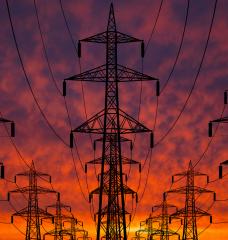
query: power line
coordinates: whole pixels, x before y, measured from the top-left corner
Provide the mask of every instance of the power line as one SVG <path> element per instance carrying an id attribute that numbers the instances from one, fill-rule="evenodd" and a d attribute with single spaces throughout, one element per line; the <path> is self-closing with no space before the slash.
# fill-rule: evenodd
<path id="1" fill-rule="evenodd" d="M 45 43 L 41 26 L 40 21 L 39 14 L 36 2 L 36 0 L 34 0 L 34 3 L 35 13 L 38 25 L 40 35 L 42 44 L 42 46 L 46 62 L 47 62 L 48 70 L 49 70 L 52 81 L 54 84 L 58 93 L 62 96 L 62 94 L 60 90 L 57 85 L 53 72 L 49 59 L 47 52 L 46 44 Z M 83 194 L 82 188 L 78 174 L 76 164 L 74 157 L 73 151 L 71 149 L 71 155 L 73 162 L 75 172 L 78 183 L 80 187 L 80 189 L 84 199 L 88 202 L 88 201 L 85 197 L 84 192 Z M 65 96 L 64 99 L 64 104 L 67 115 L 68 120 L 70 128 L 71 129 L 72 129 L 71 120 L 68 107 L 67 104 Z M 76 148 L 76 152 L 78 156 L 78 158 L 82 168 L 83 170 L 83 165 L 80 156 L 77 146 L 76 141 L 75 142 Z M 87 188 L 89 193 L 88 185 L 87 183 Z"/>
<path id="2" fill-rule="evenodd" d="M 34 92 L 29 79 L 27 75 L 27 74 L 22 58 L 19 48 L 17 40 L 15 33 L 15 32 L 12 20 L 10 8 L 8 1 L 9 0 L 6 0 L 7 10 L 9 19 L 12 32 L 13 38 L 18 56 L 20 61 L 21 67 L 23 71 L 25 78 L 26 81 L 28 85 L 30 91 L 39 110 L 41 114 L 48 126 L 52 131 L 54 134 L 64 145 L 69 146 L 66 142 L 56 131 L 53 127 L 44 113 L 42 109 Z"/>
<path id="3" fill-rule="evenodd" d="M 176 119 L 168 130 L 155 144 L 155 146 L 159 145 L 160 143 L 164 141 L 164 140 L 172 130 L 173 130 L 177 123 L 184 111 L 192 94 L 198 79 L 206 54 L 206 53 L 208 46 L 210 38 L 213 25 L 216 11 L 217 4 L 217 0 L 215 0 L 213 10 L 213 12 L 210 25 L 208 34 L 206 42 L 201 60 L 195 77 L 193 83 L 192 87 L 191 88 L 183 106 L 181 110 Z"/>
<path id="4" fill-rule="evenodd" d="M 145 53 L 146 53 L 149 46 L 151 40 L 154 34 L 157 24 L 159 17 L 162 9 L 163 1 L 165 0 L 161 0 L 157 14 L 154 25 L 153 26 L 152 30 L 150 34 L 150 36 L 146 45 L 145 49 Z"/>
<path id="5" fill-rule="evenodd" d="M 44 41 L 43 33 L 40 22 L 36 0 L 32 1 L 34 2 L 35 13 L 37 21 L 39 31 L 41 39 L 42 45 L 43 50 L 45 58 L 47 63 L 51 78 L 52 82 L 53 82 L 56 89 L 59 94 L 62 95 L 62 94 L 58 86 L 53 73 L 50 62 L 48 56 L 46 47 Z"/>
<path id="6" fill-rule="evenodd" d="M 185 35 L 186 29 L 189 13 L 190 0 L 187 0 L 187 4 L 186 13 L 185 19 L 184 26 L 182 34 L 181 39 L 178 50 L 175 60 L 170 73 L 166 81 L 161 90 L 161 94 L 163 93 L 169 82 L 176 66 L 177 62 L 179 58 L 183 43 Z"/>

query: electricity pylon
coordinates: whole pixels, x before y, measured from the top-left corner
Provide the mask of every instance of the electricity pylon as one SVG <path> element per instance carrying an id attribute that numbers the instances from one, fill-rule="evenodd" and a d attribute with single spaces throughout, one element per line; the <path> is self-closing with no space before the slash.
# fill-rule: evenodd
<path id="1" fill-rule="evenodd" d="M 184 223 L 183 230 L 182 240 L 198 240 L 197 227 L 197 219 L 198 217 L 209 216 L 210 218 L 210 223 L 212 223 L 212 216 L 207 212 L 203 210 L 202 210 L 196 206 L 196 198 L 197 194 L 200 195 L 204 193 L 213 193 L 214 195 L 214 200 L 216 200 L 216 197 L 215 192 L 195 185 L 195 178 L 198 177 L 206 176 L 207 178 L 207 182 L 209 182 L 209 179 L 207 175 L 194 170 L 194 168 L 191 161 L 189 163 L 188 170 L 181 173 L 175 174 L 172 178 L 173 183 L 174 181 L 174 177 L 177 176 L 182 178 L 186 178 L 186 186 L 167 191 L 166 193 L 171 193 L 184 194 L 185 196 L 185 207 L 177 211 L 171 215 L 171 219 L 174 218 L 179 217 L 184 219 Z"/>
<path id="2" fill-rule="evenodd" d="M 178 240 L 179 238 L 180 240 L 180 235 L 176 232 L 170 229 L 169 226 L 169 221 L 171 214 L 169 210 L 170 209 L 175 209 L 177 212 L 177 207 L 168 203 L 166 199 L 167 198 L 164 198 L 162 203 L 158 205 L 156 205 L 152 207 L 152 212 L 159 211 L 160 209 L 161 213 L 152 217 L 155 220 L 160 222 L 160 226 L 159 230 L 161 231 L 156 232 L 154 235 L 160 236 L 160 240 L 169 240 L 171 236 L 176 236 Z"/>
<path id="3" fill-rule="evenodd" d="M 146 220 L 140 222 L 140 229 L 135 232 L 135 237 L 131 238 L 134 239 L 138 240 L 142 239 L 153 240 L 154 238 L 155 233 L 159 231 L 158 228 L 159 228 L 159 221 L 158 221 L 154 219 L 153 218 L 151 214 L 150 215 Z M 155 227 L 155 225 L 158 226 L 158 227 Z"/>
<path id="4" fill-rule="evenodd" d="M 153 206 L 152 209 L 152 213 L 146 220 L 141 222 L 140 225 L 140 229 L 136 231 L 135 236 L 133 239 L 145 239 L 150 240 L 157 239 L 157 236 L 160 236 L 159 240 L 169 240 L 171 236 L 172 237 L 176 235 L 177 239 L 180 239 L 180 235 L 176 232 L 170 229 L 169 226 L 169 219 L 171 215 L 170 210 L 168 209 L 172 209 L 177 210 L 177 207 L 173 205 L 167 203 L 167 202 L 166 198 L 164 198 L 162 203 L 158 205 Z M 160 212 L 157 215 L 156 212 Z"/>
<path id="5" fill-rule="evenodd" d="M 3 123 L 10 123 L 11 127 L 11 137 L 15 137 L 15 125 L 14 121 L 4 118 L 0 118 L 0 122 Z M 5 178 L 5 170 L 4 165 L 1 161 L 0 164 L 0 178 L 3 179 Z"/>
<path id="6" fill-rule="evenodd" d="M 15 179 L 15 184 L 16 182 L 17 176 L 21 177 L 23 176 L 28 178 L 29 186 L 25 187 L 18 188 L 9 192 L 8 193 L 8 200 L 10 200 L 10 193 L 17 193 L 24 194 L 29 197 L 28 198 L 28 206 L 14 213 L 11 217 L 11 221 L 13 224 L 14 217 L 22 217 L 26 219 L 27 223 L 26 229 L 25 240 L 30 240 L 34 239 L 37 240 L 41 240 L 41 232 L 40 230 L 41 218 L 52 217 L 52 215 L 45 210 L 41 209 L 39 206 L 39 200 L 38 196 L 41 194 L 57 193 L 55 191 L 38 185 L 38 178 L 45 180 L 47 180 L 44 178 L 48 178 L 50 183 L 51 182 L 51 178 L 48 174 L 37 171 L 35 167 L 33 160 L 32 163 L 28 171 L 16 174 Z"/>
<path id="7" fill-rule="evenodd" d="M 108 25 L 106 31 L 97 34 L 79 41 L 78 48 L 78 56 L 81 57 L 81 42 L 91 42 L 101 44 L 105 44 L 106 48 L 106 64 L 68 78 L 63 81 L 63 95 L 66 95 L 66 80 L 93 82 L 105 82 L 105 107 L 100 111 L 78 127 L 72 130 L 70 136 L 70 144 L 73 148 L 73 132 L 100 134 L 102 135 L 102 157 L 90 161 L 89 164 L 101 164 L 101 170 L 99 182 L 99 187 L 90 193 L 90 201 L 95 193 L 99 195 L 99 200 L 97 226 L 97 240 L 100 240 L 100 233 L 102 228 L 105 234 L 103 238 L 111 240 L 122 239 L 127 240 L 126 223 L 125 194 L 130 194 L 137 197 L 136 192 L 131 189 L 124 183 L 123 176 L 123 164 L 135 164 L 137 162 L 122 155 L 121 146 L 126 139 L 122 136 L 123 134 L 151 132 L 151 148 L 153 145 L 153 135 L 151 130 L 129 115 L 120 108 L 119 99 L 119 83 L 124 82 L 132 82 L 157 80 L 157 95 L 159 95 L 159 83 L 157 79 L 118 64 L 117 59 L 117 48 L 118 44 L 137 42 L 141 42 L 141 56 L 144 57 L 144 45 L 143 41 L 117 31 L 114 13 L 113 4 L 111 4 L 108 21 Z"/>
<path id="8" fill-rule="evenodd" d="M 55 204 L 47 206 L 46 208 L 46 212 L 48 212 L 48 209 L 52 208 L 53 209 L 56 211 L 52 218 L 54 218 L 54 229 L 45 233 L 43 236 L 43 240 L 47 239 L 46 238 L 46 236 L 53 236 L 54 238 L 54 240 L 61 240 L 65 239 L 62 237 L 66 236 L 70 236 L 71 239 L 73 239 L 73 236 L 70 231 L 63 231 L 63 221 L 66 219 L 70 218 L 69 214 L 63 214 L 63 211 L 66 211 L 71 214 L 71 207 L 60 202 L 60 195 L 58 192 L 57 200 Z"/>
<path id="9" fill-rule="evenodd" d="M 88 235 L 88 231 L 86 231 L 83 227 L 83 222 L 79 221 L 74 217 L 72 217 L 62 223 L 64 224 L 62 225 L 69 224 L 70 224 L 70 227 L 68 228 L 63 227 L 65 228 L 62 231 L 63 235 L 66 232 L 70 233 L 72 238 L 72 240 L 76 240 L 81 239 L 86 240 L 93 239 Z"/>

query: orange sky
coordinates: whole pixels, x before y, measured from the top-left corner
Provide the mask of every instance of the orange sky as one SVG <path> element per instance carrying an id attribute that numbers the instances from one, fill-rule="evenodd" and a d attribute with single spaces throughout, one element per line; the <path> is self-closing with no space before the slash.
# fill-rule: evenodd
<path id="1" fill-rule="evenodd" d="M 185 170 L 190 159 L 195 164 L 209 143 L 207 126 L 210 120 L 219 117 L 223 108 L 223 91 L 227 89 L 228 61 L 228 52 L 227 38 L 228 6 L 226 0 L 219 0 L 210 40 L 203 65 L 192 94 L 184 111 L 174 128 L 154 150 L 151 162 L 147 161 L 141 175 L 141 183 L 137 167 L 132 167 L 129 184 L 133 190 L 139 188 L 138 194 L 141 199 L 149 169 L 148 182 L 142 199 L 137 208 L 136 214 L 131 226 L 131 232 L 137 230 L 140 222 L 149 216 L 152 206 L 161 202 L 163 192 L 169 189 L 171 182 L 171 175 Z M 81 194 L 69 148 L 57 138 L 46 124 L 35 103 L 24 77 L 13 41 L 5 3 L 4 0 L 0 7 L 1 26 L 0 30 L 1 76 L 0 93 L 0 108 L 3 116 L 16 122 L 16 135 L 15 142 L 27 163 L 33 159 L 38 170 L 51 174 L 54 188 L 60 192 L 63 202 L 72 206 L 73 211 L 78 218 L 83 221 L 86 229 L 94 236 L 95 227 L 90 214 L 90 207 Z M 157 123 L 155 133 L 155 142 L 158 142 L 171 127 L 181 110 L 192 86 L 201 60 L 209 28 L 214 4 L 214 0 L 208 0 L 205 5 L 205 1 L 190 1 L 189 17 L 183 44 L 177 64 L 169 83 L 159 98 Z M 58 134 L 68 143 L 70 130 L 63 98 L 57 91 L 50 77 L 43 52 L 34 9 L 33 1 L 26 0 L 20 1 L 9 0 L 15 31 L 26 70 L 34 92 L 44 113 Z M 164 1 L 154 34 L 147 49 L 144 61 L 144 72 L 160 79 L 161 87 L 165 84 L 173 65 L 178 49 L 184 24 L 187 1 Z M 62 80 L 79 72 L 78 60 L 68 34 L 58 1 L 37 0 L 37 4 L 47 52 L 58 88 L 62 89 Z M 73 36 L 75 41 L 103 31 L 106 27 L 110 1 L 101 1 L 87 0 L 83 1 L 67 0 L 63 3 Z M 114 1 L 118 30 L 144 40 L 147 43 L 154 24 L 160 1 L 156 0 L 131 1 Z M 219 163 L 227 159 L 227 125 L 221 125 L 210 147 L 196 169 L 208 174 L 211 180 L 217 179 Z M 72 82 L 67 85 L 67 102 L 73 128 L 85 121 L 85 114 L 80 83 Z M 26 166 L 17 154 L 9 138 L 1 137 L 0 159 L 6 166 L 6 178 L 12 180 L 15 174 L 26 169 Z M 140 119 L 147 127 L 153 129 L 156 105 L 155 83 L 143 83 L 142 88 L 142 99 Z M 140 83 L 133 84 L 121 84 L 120 95 L 120 102 L 122 109 L 137 118 L 140 89 Z M 89 117 L 103 108 L 104 96 L 104 89 L 102 84 L 89 83 L 84 85 L 86 109 Z M 82 47 L 82 57 L 81 62 L 83 71 L 103 64 L 105 60 L 105 52 L 103 47 L 85 43 Z M 119 47 L 119 63 L 141 71 L 140 47 L 137 43 Z M 227 224 L 213 224 L 199 238 L 203 240 L 228 240 Z M 85 163 L 94 158 L 89 136 L 76 134 L 81 163 Z M 144 163 L 149 145 L 149 134 L 137 135 L 133 155 L 134 159 Z M 210 211 L 215 222 L 228 221 L 228 208 L 227 201 L 215 203 Z M 11 225 L 0 223 L 0 240 L 19 240 L 25 237 Z M 217 199 L 227 199 L 227 178 L 206 186 L 217 192 Z M 85 175 L 76 152 L 74 152 L 77 170 L 83 192 L 88 201 L 88 192 Z M 5 202 L 0 207 L 0 222 L 9 222 L 13 209 Z M 5 199 L 8 191 L 14 189 L 15 185 L 5 181 L 0 181 L 0 199 Z M 88 170 L 87 176 L 89 192 L 97 186 L 92 165 Z M 206 194 L 199 202 L 200 206 L 206 210 L 212 202 L 212 196 Z M 27 204 L 22 197 L 13 198 L 12 203 L 18 210 Z M 183 207 L 184 199 L 172 194 L 170 200 Z M 199 221 L 199 232 L 210 223 L 208 218 Z M 23 220 L 18 219 L 15 223 L 20 230 L 26 232 Z M 1 125 L 0 135 L 5 137 L 6 133 Z M 204 178 L 199 184 L 205 186 Z M 225 109 L 224 115 L 228 116 L 228 110 Z M 95 155 L 99 156 L 99 150 Z M 99 167 L 95 170 L 99 173 Z M 225 175 L 228 169 L 224 169 Z M 128 149 L 123 149 L 128 153 Z"/>

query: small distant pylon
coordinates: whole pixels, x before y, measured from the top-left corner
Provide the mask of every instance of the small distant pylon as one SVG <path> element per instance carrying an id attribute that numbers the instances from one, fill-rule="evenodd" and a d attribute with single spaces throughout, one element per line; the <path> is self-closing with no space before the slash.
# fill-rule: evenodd
<path id="1" fill-rule="evenodd" d="M 57 193 L 55 191 L 44 187 L 39 186 L 37 182 L 38 178 L 42 179 L 47 178 L 49 179 L 49 182 L 51 182 L 51 178 L 48 174 L 37 171 L 35 167 L 33 160 L 32 163 L 28 171 L 23 172 L 15 175 L 15 184 L 16 182 L 17 176 L 23 176 L 28 178 L 29 184 L 27 187 L 24 187 L 18 188 L 9 192 L 8 193 L 8 200 L 10 200 L 10 193 L 15 193 L 26 194 L 28 197 L 28 206 L 14 213 L 11 217 L 11 223 L 13 223 L 14 217 L 22 217 L 26 219 L 27 223 L 26 229 L 25 240 L 41 240 L 41 233 L 40 228 L 41 222 L 41 218 L 52 217 L 52 215 L 39 207 L 39 200 L 38 196 L 41 194 Z"/>
<path id="2" fill-rule="evenodd" d="M 64 220 L 69 218 L 70 217 L 68 213 L 68 215 L 64 215 L 63 212 L 63 210 L 65 210 L 71 214 L 71 207 L 60 202 L 60 195 L 58 192 L 57 200 L 55 204 L 47 206 L 46 209 L 46 211 L 47 213 L 49 208 L 54 208 L 56 212 L 54 216 L 54 229 L 45 233 L 43 236 L 43 240 L 47 239 L 46 238 L 46 236 L 53 236 L 54 238 L 54 240 L 61 240 L 65 239 L 62 237 L 66 236 L 70 236 L 72 240 L 73 238 L 71 232 L 67 231 L 63 231 L 63 222 Z"/>
<path id="3" fill-rule="evenodd" d="M 61 231 L 64 233 L 65 232 L 69 232 L 71 234 L 72 238 L 72 240 L 79 240 L 77 239 L 89 240 L 93 238 L 89 237 L 88 231 L 86 231 L 83 227 L 83 223 L 82 221 L 78 221 L 74 216 L 63 222 L 63 225 L 68 224 L 70 224 L 70 226 L 69 228 L 65 228 Z"/>
<path id="4" fill-rule="evenodd" d="M 203 210 L 202 210 L 196 206 L 196 195 L 198 194 L 209 193 L 213 193 L 214 195 L 214 200 L 216 200 L 216 196 L 215 192 L 207 189 L 196 186 L 195 185 L 195 177 L 206 176 L 207 178 L 207 182 L 209 182 L 209 177 L 205 174 L 195 171 L 191 161 L 190 160 L 188 170 L 181 173 L 175 174 L 172 178 L 173 183 L 174 181 L 174 177 L 177 176 L 181 177 L 186 178 L 186 186 L 167 191 L 166 193 L 171 193 L 184 194 L 185 196 L 185 207 L 177 211 L 171 215 L 171 219 L 174 218 L 179 217 L 184 219 L 183 233 L 182 240 L 198 240 L 197 225 L 197 221 L 196 221 L 198 217 L 209 216 L 210 218 L 210 223 L 212 223 L 212 215 L 207 212 Z"/>
<path id="5" fill-rule="evenodd" d="M 153 219 L 151 213 L 148 218 L 145 220 L 140 222 L 140 229 L 135 232 L 135 237 L 131 238 L 137 240 L 145 239 L 148 240 L 153 240 L 154 238 L 155 233 L 158 231 L 158 227 L 156 227 L 155 226 L 156 223 L 156 226 L 159 226 L 159 221 L 157 221 Z"/>
<path id="6" fill-rule="evenodd" d="M 180 235 L 176 232 L 170 229 L 169 226 L 169 221 L 171 214 L 169 210 L 169 209 L 174 208 L 174 211 L 177 210 L 177 207 L 173 205 L 167 203 L 167 201 L 165 197 L 164 197 L 163 201 L 161 204 L 153 206 L 152 209 L 152 213 L 146 220 L 141 222 L 140 225 L 140 229 L 136 231 L 135 236 L 133 239 L 145 239 L 150 240 L 157 239 L 157 236 L 160 236 L 160 240 L 168 240 L 171 238 L 169 237 L 177 236 L 178 239 L 180 239 Z M 155 215 L 155 213 L 159 211 L 161 213 Z"/>
<path id="7" fill-rule="evenodd" d="M 171 214 L 169 213 L 169 209 L 175 209 L 177 212 L 177 207 L 174 205 L 168 204 L 168 203 L 165 196 L 163 200 L 163 201 L 160 205 L 156 205 L 152 207 L 152 211 L 153 213 L 158 210 L 160 209 L 161 210 L 161 214 L 154 216 L 153 215 L 153 219 L 159 221 L 160 223 L 160 231 L 156 232 L 155 235 L 159 235 L 160 236 L 160 240 L 169 240 L 171 236 L 177 236 L 177 239 L 180 239 L 180 235 L 176 232 L 170 229 L 169 226 L 169 221 Z"/>

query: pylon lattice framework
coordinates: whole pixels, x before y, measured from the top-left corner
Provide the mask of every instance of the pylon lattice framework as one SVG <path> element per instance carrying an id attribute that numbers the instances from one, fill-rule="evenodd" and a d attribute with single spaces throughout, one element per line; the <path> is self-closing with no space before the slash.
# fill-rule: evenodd
<path id="1" fill-rule="evenodd" d="M 54 218 L 54 229 L 45 233 L 43 236 L 43 239 L 45 240 L 46 238 L 46 236 L 54 236 L 54 240 L 61 240 L 65 239 L 62 237 L 66 236 L 70 236 L 72 240 L 73 238 L 72 234 L 68 231 L 64 231 L 63 233 L 63 221 L 70 218 L 69 214 L 71 214 L 71 207 L 60 202 L 60 196 L 59 192 L 58 195 L 56 203 L 52 205 L 47 206 L 46 208 L 46 212 L 48 212 L 48 209 L 52 208 L 56 211 L 52 218 Z M 68 211 L 68 215 L 63 214 L 63 210 L 64 210 Z"/>
<path id="2" fill-rule="evenodd" d="M 106 45 L 106 64 L 71 77 L 64 80 L 63 85 L 63 95 L 66 95 L 66 80 L 80 81 L 105 82 L 105 105 L 104 109 L 97 113 L 71 132 L 71 147 L 73 147 L 73 132 L 87 133 L 102 134 L 102 157 L 88 162 L 91 164 L 101 164 L 101 169 L 99 187 L 90 193 L 90 200 L 94 194 L 99 194 L 99 200 L 97 226 L 97 240 L 100 240 L 100 232 L 102 227 L 105 234 L 102 238 L 111 240 L 122 239 L 127 240 L 126 223 L 125 194 L 136 195 L 136 192 L 129 188 L 123 181 L 123 173 L 122 164 L 135 164 L 137 162 L 122 155 L 121 148 L 122 142 L 127 140 L 121 135 L 132 133 L 152 132 L 152 131 L 119 108 L 119 82 L 125 82 L 146 81 L 157 80 L 157 87 L 159 83 L 157 79 L 118 64 L 117 61 L 117 48 L 118 44 L 134 42 L 141 42 L 142 46 L 142 58 L 144 55 L 144 45 L 143 41 L 117 31 L 113 7 L 111 3 L 107 29 L 106 31 L 92 36 L 79 41 L 78 50 L 79 57 L 81 57 L 81 42 L 92 42 Z M 151 146 L 153 141 L 151 136 Z"/>
<path id="3" fill-rule="evenodd" d="M 184 172 L 176 174 L 172 177 L 172 181 L 174 182 L 174 177 L 177 176 L 186 178 L 186 186 L 167 191 L 164 195 L 166 198 L 166 194 L 169 193 L 184 194 L 185 196 L 185 207 L 181 209 L 180 209 L 171 215 L 171 219 L 174 218 L 179 217 L 184 219 L 184 223 L 183 230 L 182 240 L 198 240 L 197 225 L 197 218 L 199 217 L 208 216 L 210 217 L 210 221 L 212 224 L 212 215 L 207 212 L 201 209 L 196 206 L 196 195 L 198 194 L 209 193 L 213 193 L 214 195 L 214 200 L 216 200 L 216 197 L 215 192 L 195 185 L 195 178 L 198 177 L 206 176 L 207 178 L 207 182 L 209 182 L 209 177 L 205 174 L 195 171 L 191 161 L 189 163 L 188 170 Z"/>
<path id="4" fill-rule="evenodd" d="M 141 222 L 140 225 L 140 229 L 136 231 L 135 236 L 133 239 L 143 239 L 152 240 L 158 236 L 160 236 L 159 240 L 169 240 L 171 235 L 172 236 L 176 236 L 178 240 L 180 237 L 178 233 L 174 231 L 169 228 L 169 219 L 171 215 L 170 210 L 168 209 L 172 209 L 177 210 L 177 207 L 173 205 L 169 204 L 168 204 L 166 199 L 164 199 L 162 203 L 158 205 L 153 206 L 152 209 L 152 213 L 146 220 Z M 159 210 L 161 214 L 156 214 Z"/>
<path id="5" fill-rule="evenodd" d="M 38 195 L 43 194 L 56 193 L 57 192 L 51 189 L 39 186 L 37 182 L 39 177 L 40 178 L 44 178 L 48 177 L 51 182 L 50 177 L 47 173 L 38 172 L 35 168 L 34 162 L 33 161 L 28 171 L 16 174 L 15 179 L 15 184 L 16 182 L 16 176 L 22 177 L 23 176 L 28 178 L 29 184 L 27 187 L 23 187 L 12 190 L 8 193 L 8 200 L 10 200 L 10 193 L 17 193 L 24 194 L 28 195 L 28 206 L 14 213 L 11 217 L 11 222 L 13 223 L 14 216 L 15 217 L 20 217 L 18 216 L 25 218 L 27 223 L 26 228 L 26 234 L 25 240 L 30 240 L 34 239 L 37 240 L 41 240 L 41 232 L 40 230 L 41 218 L 48 218 L 46 217 L 52 218 L 53 216 L 45 210 L 44 210 L 39 207 L 39 200 Z"/>
<path id="6" fill-rule="evenodd" d="M 178 233 L 174 231 L 169 228 L 169 219 L 171 215 L 169 212 L 169 209 L 173 209 L 177 210 L 177 207 L 174 205 L 168 204 L 167 200 L 165 197 L 160 205 L 156 205 L 152 207 L 152 212 L 153 212 L 160 209 L 161 210 L 161 214 L 153 216 L 152 215 L 153 220 L 159 221 L 160 223 L 160 231 L 155 234 L 160 236 L 160 240 L 169 240 L 170 238 L 170 236 L 177 236 L 177 239 L 181 238 L 180 237 Z"/>

